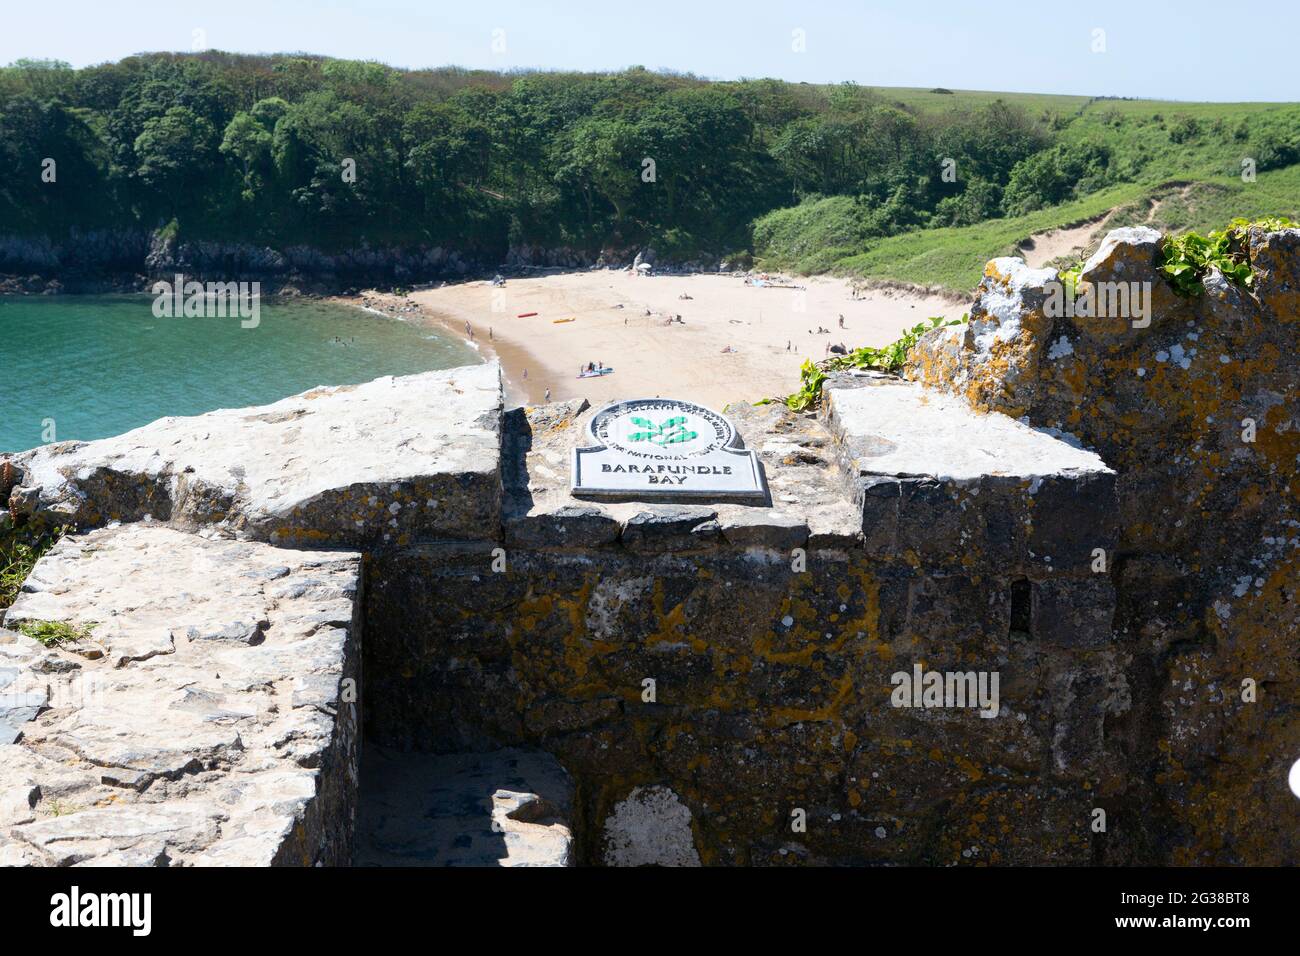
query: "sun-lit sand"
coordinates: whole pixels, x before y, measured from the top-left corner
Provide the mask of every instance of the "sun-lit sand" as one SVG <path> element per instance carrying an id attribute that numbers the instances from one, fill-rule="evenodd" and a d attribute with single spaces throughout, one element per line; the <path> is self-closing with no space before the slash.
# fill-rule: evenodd
<path id="1" fill-rule="evenodd" d="M 775 283 L 803 285 L 803 289 L 746 284 L 744 277 L 725 275 L 638 276 L 625 271 L 602 270 L 509 279 L 503 288 L 481 280 L 410 294 L 426 314 L 462 336 L 468 321 L 479 346 L 501 357 L 511 395 L 518 401 L 542 402 L 549 387 L 552 401 L 584 396 L 594 404 L 616 398 L 671 396 L 721 408 L 729 402 L 787 394 L 797 388 L 799 367 L 806 358 L 825 359 L 828 344 L 883 346 L 905 329 L 930 316 L 960 317 L 965 308 L 941 297 L 894 290 L 867 291 L 855 300 L 848 281 L 828 278 L 772 279 Z M 613 367 L 614 372 L 599 378 L 578 378 L 578 372 L 590 361 Z"/>

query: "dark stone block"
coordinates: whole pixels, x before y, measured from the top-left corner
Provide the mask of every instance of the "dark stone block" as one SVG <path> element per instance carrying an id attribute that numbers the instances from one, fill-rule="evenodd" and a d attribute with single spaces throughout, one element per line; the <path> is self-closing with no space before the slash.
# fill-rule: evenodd
<path id="1" fill-rule="evenodd" d="M 897 479 L 877 476 L 867 476 L 857 480 L 856 498 L 861 498 L 863 543 L 868 555 L 893 558 L 898 552 L 899 509 L 902 490 L 901 484 Z"/>
<path id="2" fill-rule="evenodd" d="M 1114 640 L 1113 623 L 1116 605 L 1116 592 L 1109 576 L 1098 574 L 1080 578 L 1057 578 L 1032 583 L 1031 634 L 1035 640 L 1046 645 L 1076 648 L 1097 648 L 1109 646 Z"/>
<path id="3" fill-rule="evenodd" d="M 639 512 L 628 520 L 622 531 L 622 544 L 631 550 L 641 552 L 670 552 L 699 550 L 714 546 L 719 541 L 721 529 L 715 511 L 704 509 L 675 509 L 652 512 L 648 511 Z"/>
<path id="4" fill-rule="evenodd" d="M 1050 556 L 1052 569 L 1071 573 L 1084 573 L 1090 570 L 1094 549 L 1101 548 L 1112 556 L 1118 539 L 1118 510 L 1114 475 L 1092 474 L 1084 476 L 1058 476 L 1042 478 L 1033 494 L 1032 526 L 1027 547 L 1038 557 Z"/>
<path id="5" fill-rule="evenodd" d="M 728 543 L 737 547 L 764 547 L 782 551 L 788 551 L 806 545 L 809 535 L 809 528 L 805 521 L 765 509 L 741 520 L 731 519 L 722 525 L 722 534 Z"/>
<path id="6" fill-rule="evenodd" d="M 508 547 L 545 549 L 560 548 L 586 549 L 603 547 L 617 541 L 621 530 L 619 522 L 603 510 L 594 506 L 566 506 L 548 514 L 522 515 L 507 517 L 504 524 L 505 540 Z"/>

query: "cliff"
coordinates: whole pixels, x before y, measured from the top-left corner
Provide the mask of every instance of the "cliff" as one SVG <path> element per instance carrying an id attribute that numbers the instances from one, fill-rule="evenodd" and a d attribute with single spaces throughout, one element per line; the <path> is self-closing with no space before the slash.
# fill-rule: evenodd
<path id="1" fill-rule="evenodd" d="M 469 276 L 550 268 L 571 270 L 598 267 L 631 267 L 634 262 L 657 260 L 653 249 L 612 244 L 598 251 L 523 243 L 510 246 L 497 253 L 438 245 L 361 245 L 334 251 L 302 243 L 277 247 L 245 241 L 177 238 L 160 230 L 129 229 L 76 230 L 62 240 L 0 233 L 0 294 L 54 294 L 62 292 L 141 291 L 157 279 L 171 280 L 178 272 L 198 281 L 260 281 L 266 293 L 297 292 L 336 294 L 355 288 L 405 286 L 462 279 Z M 718 270 L 720 258 L 703 254 L 685 260 L 658 260 L 658 267 L 693 272 Z"/>

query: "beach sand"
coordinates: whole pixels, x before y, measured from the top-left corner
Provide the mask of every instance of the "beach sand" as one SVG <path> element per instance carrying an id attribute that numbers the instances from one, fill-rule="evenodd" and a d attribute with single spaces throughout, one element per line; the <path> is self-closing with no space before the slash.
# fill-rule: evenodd
<path id="1" fill-rule="evenodd" d="M 905 329 L 931 316 L 960 317 L 967 307 L 939 296 L 903 290 L 871 290 L 854 299 L 849 281 L 824 277 L 789 279 L 772 276 L 775 285 L 753 286 L 737 275 L 638 276 L 626 271 L 600 270 L 510 278 L 503 288 L 481 280 L 410 293 L 425 321 L 438 321 L 453 333 L 464 336 L 469 322 L 477 347 L 501 358 L 512 402 L 542 402 L 549 387 L 552 401 L 584 397 L 597 404 L 613 399 L 663 396 L 691 400 L 719 409 L 733 401 L 785 395 L 797 389 L 800 366 L 805 359 L 823 360 L 828 344 L 881 346 L 896 339 Z M 600 378 L 578 378 L 579 367 L 595 361 L 615 370 Z M 667 321 L 678 314 L 685 324 Z"/>

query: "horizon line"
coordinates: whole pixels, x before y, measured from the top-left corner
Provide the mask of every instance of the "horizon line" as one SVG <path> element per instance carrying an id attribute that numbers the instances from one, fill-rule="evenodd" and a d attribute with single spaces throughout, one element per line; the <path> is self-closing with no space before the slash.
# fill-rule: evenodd
<path id="1" fill-rule="evenodd" d="M 937 83 L 930 87 L 863 83 L 849 79 L 837 81 L 818 82 L 763 75 L 728 77 L 711 76 L 669 67 L 647 67 L 642 64 L 632 64 L 617 68 L 589 70 L 558 66 L 513 66 L 507 69 L 466 66 L 454 63 L 418 66 L 399 65 L 375 58 L 342 57 L 302 50 L 261 51 L 255 52 L 211 48 L 200 50 L 142 50 L 117 58 L 76 65 L 56 57 L 32 57 L 29 62 L 63 64 L 76 71 L 120 64 L 130 58 L 166 56 L 199 58 L 208 55 L 273 59 L 277 58 L 304 57 L 327 61 L 371 63 L 405 73 L 456 71 L 472 74 L 489 74 L 505 78 L 534 74 L 605 76 L 641 71 L 656 75 L 689 79 L 705 83 L 735 83 L 771 81 L 792 85 L 824 88 L 851 85 L 866 89 L 930 92 L 943 89 L 953 94 L 1010 95 L 1157 103 L 1235 105 L 1264 104 L 1276 105 L 1294 104 L 1300 101 L 1284 99 L 1227 100 L 1175 99 L 1111 93 L 1067 93 L 1020 89 L 997 90 L 965 88 Z M 25 57 L 6 64 L 4 68 L 15 68 Z"/>

